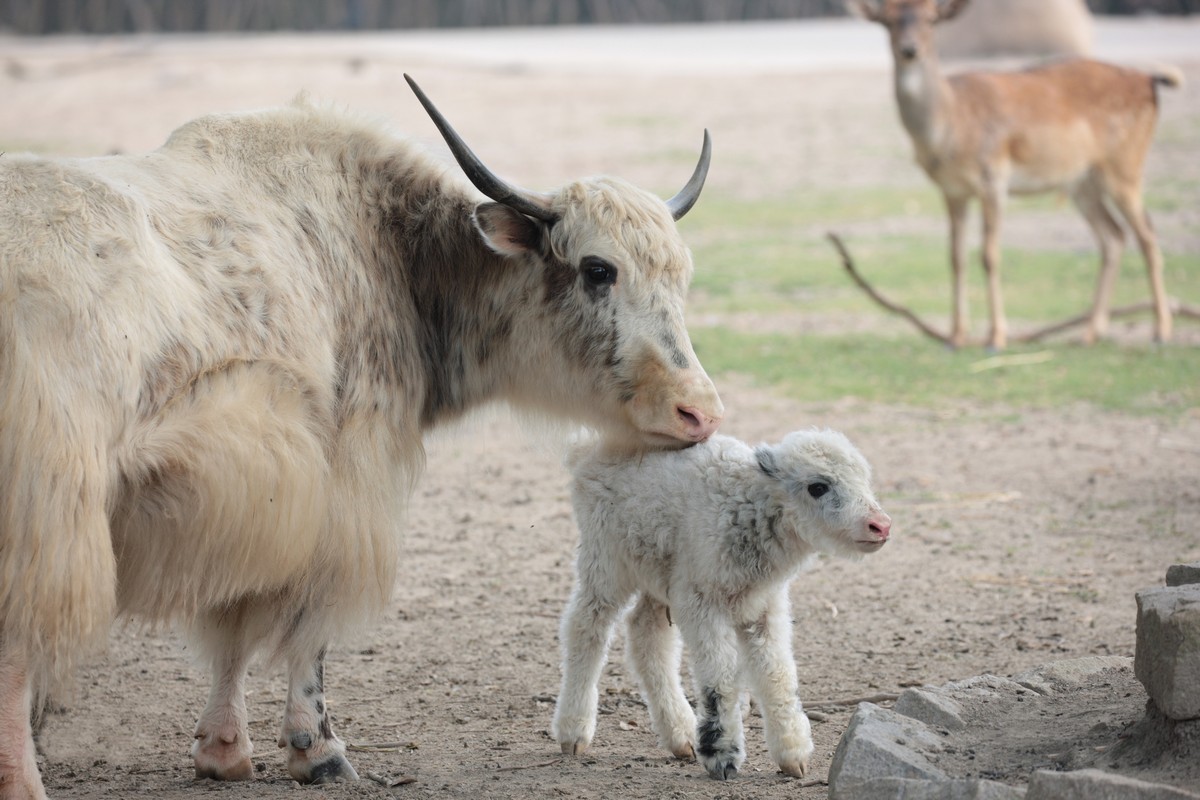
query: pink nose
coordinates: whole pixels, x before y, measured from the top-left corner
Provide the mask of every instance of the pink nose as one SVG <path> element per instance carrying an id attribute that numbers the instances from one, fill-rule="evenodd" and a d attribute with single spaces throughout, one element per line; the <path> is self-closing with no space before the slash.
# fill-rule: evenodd
<path id="1" fill-rule="evenodd" d="M 891 524 L 891 518 L 885 513 L 881 511 L 872 514 L 867 520 L 867 526 L 869 531 L 877 540 L 882 541 L 887 540 L 890 534 Z"/>
<path id="2" fill-rule="evenodd" d="M 687 406 L 679 406 L 677 410 L 678 417 L 684 427 L 684 433 L 691 440 L 697 442 L 706 441 L 718 428 L 722 418 L 708 415 L 695 407 Z"/>

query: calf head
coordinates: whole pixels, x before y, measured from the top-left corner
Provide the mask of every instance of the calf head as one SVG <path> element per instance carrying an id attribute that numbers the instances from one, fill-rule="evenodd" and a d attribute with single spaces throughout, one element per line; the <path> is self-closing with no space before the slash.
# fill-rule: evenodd
<path id="1" fill-rule="evenodd" d="M 785 514 L 794 518 L 798 533 L 819 550 L 839 555 L 853 556 L 876 551 L 886 543 L 891 533 L 891 520 L 876 500 L 871 487 L 871 472 L 868 462 L 843 434 L 833 431 L 806 430 L 789 433 L 777 446 L 761 445 L 754 450 L 759 466 L 768 477 L 778 482 Z"/>
<path id="2" fill-rule="evenodd" d="M 481 202 L 474 211 L 475 224 L 489 247 L 504 257 L 534 262 L 541 275 L 524 319 L 530 327 L 521 338 L 524 360 L 504 394 L 522 404 L 587 422 L 634 449 L 681 448 L 707 439 L 717 429 L 724 409 L 715 389 L 696 356 L 684 323 L 684 304 L 693 269 L 690 253 L 674 225 L 695 203 L 706 177 L 711 151 L 709 136 L 705 133 L 701 157 L 688 184 L 667 202 L 618 178 L 595 178 L 573 182 L 552 193 L 531 192 L 502 181 L 482 164 L 410 77 L 409 82 L 471 182 L 494 202 Z"/>

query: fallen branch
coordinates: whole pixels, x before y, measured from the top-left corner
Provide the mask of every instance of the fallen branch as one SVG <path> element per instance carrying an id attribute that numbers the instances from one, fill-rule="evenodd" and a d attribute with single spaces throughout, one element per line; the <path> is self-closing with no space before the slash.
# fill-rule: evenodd
<path id="1" fill-rule="evenodd" d="M 530 769 L 534 769 L 552 766 L 562 763 L 562 757 L 541 762 L 525 765 L 515 765 L 503 767 L 498 767 L 496 771 L 503 772 L 516 771 Z"/>
<path id="2" fill-rule="evenodd" d="M 413 750 L 419 748 L 411 741 L 409 742 L 365 743 L 346 742 L 346 748 L 351 751 L 373 753 L 382 753 L 397 752 L 403 749 Z"/>
<path id="3" fill-rule="evenodd" d="M 909 309 L 886 298 L 871 286 L 858 272 L 848 251 L 841 239 L 836 233 L 828 232 L 827 236 L 840 255 L 844 267 L 854 282 L 873 300 L 887 310 L 903 317 L 926 335 L 948 346 L 952 346 L 949 335 L 938 331 L 919 317 Z"/>
<path id="4" fill-rule="evenodd" d="M 885 692 L 861 697 L 806 702 L 802 702 L 805 709 L 810 709 L 852 706 L 864 702 L 876 703 L 893 701 L 897 699 L 899 695 L 895 693 L 889 693 Z"/>
<path id="5" fill-rule="evenodd" d="M 948 346 L 953 346 L 949 336 L 933 327 L 908 308 L 885 297 L 866 281 L 857 270 L 847 248 L 835 232 L 827 232 L 827 237 L 840 255 L 843 265 L 852 279 L 869 297 L 886 310 L 903 317 L 924 334 Z M 1047 337 L 1088 323 L 1091 317 L 1090 311 L 1022 334 L 1010 336 L 1011 341 L 1019 343 L 1032 343 Z M 1173 315 L 1186 318 L 1200 320 L 1200 308 L 1175 298 L 1168 298 L 1168 305 Z M 1146 301 L 1117 307 L 1110 310 L 1109 315 L 1112 319 L 1129 316 L 1154 310 L 1153 303 Z"/>
<path id="6" fill-rule="evenodd" d="M 1034 342 L 1059 332 L 1085 324 L 1090 320 L 1090 311 L 1053 324 L 1010 338 L 1014 341 L 1024 343 Z M 1112 319 L 1153 311 L 1155 306 L 1149 300 L 1110 309 L 1109 315 Z M 1173 315 L 1194 319 L 1200 319 L 1200 308 L 1188 304 L 1174 298 L 1168 298 L 1168 307 Z"/>
<path id="7" fill-rule="evenodd" d="M 369 771 L 365 773 L 365 777 L 370 780 L 377 783 L 386 788 L 393 788 L 399 786 L 412 784 L 418 781 L 417 777 L 408 776 L 392 779 L 387 778 L 376 773 Z"/>

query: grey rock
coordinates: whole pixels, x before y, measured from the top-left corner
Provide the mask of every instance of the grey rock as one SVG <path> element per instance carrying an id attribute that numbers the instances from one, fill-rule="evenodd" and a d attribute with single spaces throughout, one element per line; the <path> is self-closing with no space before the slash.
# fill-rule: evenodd
<path id="1" fill-rule="evenodd" d="M 1021 800 L 1026 797 L 1026 788 L 1014 787 L 992 781 L 972 779 L 927 780 L 900 778 L 879 778 L 852 785 L 838 797 L 847 800 Z"/>
<path id="2" fill-rule="evenodd" d="M 1191 584 L 1200 584 L 1200 562 L 1194 562 L 1192 563 L 1171 565 L 1168 569 L 1166 575 L 1166 586 L 1179 586 Z"/>
<path id="3" fill-rule="evenodd" d="M 1200 796 L 1169 785 L 1145 782 L 1093 769 L 1069 772 L 1036 771 L 1031 778 L 1025 800 L 1200 800 Z"/>
<path id="4" fill-rule="evenodd" d="M 857 786 L 879 778 L 903 778 L 944 782 L 948 777 L 925 757 L 925 753 L 936 753 L 942 749 L 942 739 L 921 722 L 871 703 L 862 703 L 855 712 L 834 753 L 829 772 L 830 800 L 858 800 L 861 796 L 854 793 Z"/>
<path id="5" fill-rule="evenodd" d="M 1149 589 L 1136 593 L 1137 621 L 1135 673 L 1159 709 L 1171 719 L 1184 720 L 1200 718 L 1200 583 Z"/>
<path id="6" fill-rule="evenodd" d="M 966 729 L 966 724 L 962 718 L 962 707 L 945 692 L 929 688 L 911 688 L 901 692 L 893 709 L 898 713 L 917 720 L 933 728 L 942 728 L 953 731 Z"/>

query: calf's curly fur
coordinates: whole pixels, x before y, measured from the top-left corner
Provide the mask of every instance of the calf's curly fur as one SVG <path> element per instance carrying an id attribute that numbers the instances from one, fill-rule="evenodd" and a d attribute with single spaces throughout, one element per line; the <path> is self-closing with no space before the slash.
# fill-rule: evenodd
<path id="1" fill-rule="evenodd" d="M 780 769 L 791 775 L 805 775 L 813 747 L 807 718 L 802 709 L 792 648 L 788 585 L 795 572 L 820 552 L 853 557 L 878 550 L 888 539 L 892 522 L 873 497 L 868 463 L 840 432 L 808 430 L 791 433 L 779 443 L 752 448 L 724 435 L 682 451 L 629 458 L 593 442 L 571 453 L 573 507 L 580 531 L 575 585 L 562 621 L 563 678 L 552 729 L 564 753 L 582 753 L 596 733 L 597 686 L 615 621 L 632 596 L 637 598 L 628 618 L 628 651 L 649 705 L 653 726 L 665 747 L 681 758 L 699 757 L 711 777 L 723 780 L 735 775 L 745 758 L 741 713 L 742 675 L 748 680 L 765 718 L 768 747 Z M 685 697 L 680 679 L 681 635 L 691 654 L 700 721 Z"/>

